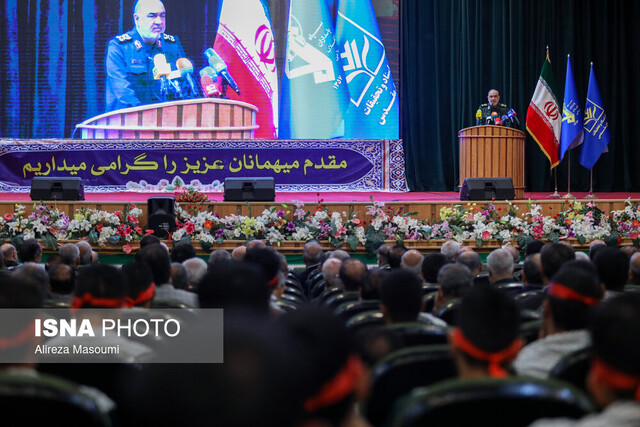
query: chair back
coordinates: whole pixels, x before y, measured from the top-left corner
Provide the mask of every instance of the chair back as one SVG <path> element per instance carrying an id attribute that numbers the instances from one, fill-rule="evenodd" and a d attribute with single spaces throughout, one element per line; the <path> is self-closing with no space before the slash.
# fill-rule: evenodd
<path id="1" fill-rule="evenodd" d="M 475 425 L 484 425 L 522 427 L 527 426 L 539 418 L 563 417 L 576 419 L 594 411 L 594 406 L 586 394 L 568 384 L 554 380 L 546 380 L 524 377 L 512 377 L 504 379 L 487 378 L 467 380 L 455 379 L 442 382 L 429 387 L 417 389 L 399 403 L 392 417 L 392 425 L 405 427 L 414 426 L 422 426 L 469 425 L 471 419 Z"/>
<path id="2" fill-rule="evenodd" d="M 592 350 L 590 346 L 573 352 L 561 358 L 558 362 L 552 369 L 550 373 L 550 377 L 565 381 L 586 392 L 588 391 L 586 386 L 587 378 L 590 369 L 592 354 Z"/>
<path id="3" fill-rule="evenodd" d="M 375 426 L 382 426 L 386 421 L 397 399 L 411 392 L 414 388 L 427 386 L 443 380 L 455 377 L 457 373 L 452 355 L 447 345 L 433 345 L 431 346 L 417 346 L 401 349 L 385 356 L 376 363 L 372 369 L 372 380 L 371 393 L 365 405 L 364 414 L 371 424 Z"/>
<path id="4" fill-rule="evenodd" d="M 359 294 L 355 292 L 342 292 L 344 293 L 339 293 L 328 298 L 324 303 L 325 306 L 332 310 L 334 310 L 343 303 L 351 301 L 356 301 L 360 300 Z"/>
<path id="5" fill-rule="evenodd" d="M 366 311 L 353 316 L 346 321 L 347 328 L 351 330 L 354 336 L 364 332 L 372 328 L 381 327 L 385 325 L 385 320 L 382 313 L 378 308 L 377 310 Z"/>
<path id="6" fill-rule="evenodd" d="M 345 302 L 339 305 L 334 311 L 336 315 L 337 315 L 346 321 L 352 317 L 360 313 L 367 311 L 375 310 L 379 310 L 380 306 L 380 300 L 357 300 L 355 301 L 351 301 Z"/>
<path id="7" fill-rule="evenodd" d="M 447 344 L 447 340 L 448 328 L 434 325 L 430 325 L 420 322 L 407 322 L 387 325 L 383 327 L 393 332 L 401 337 L 404 347 L 415 346 L 433 345 L 442 344 Z"/>
<path id="8" fill-rule="evenodd" d="M 456 299 L 448 302 L 443 306 L 436 312 L 434 314 L 438 317 L 443 320 L 449 325 L 453 326 L 457 326 L 457 312 L 459 308 L 461 303 L 461 299 Z"/>
<path id="9" fill-rule="evenodd" d="M 536 310 L 540 308 L 544 299 L 544 294 L 542 290 L 531 290 L 516 294 L 514 297 L 516 303 L 521 310 Z"/>
<path id="10" fill-rule="evenodd" d="M 118 424 L 115 403 L 97 390 L 88 390 L 78 384 L 48 375 L 37 375 L 7 374 L 2 373 L 0 377 L 0 408 L 5 418 L 5 422 L 12 418 L 19 425 L 41 425 L 62 424 L 71 426 L 110 427 Z"/>

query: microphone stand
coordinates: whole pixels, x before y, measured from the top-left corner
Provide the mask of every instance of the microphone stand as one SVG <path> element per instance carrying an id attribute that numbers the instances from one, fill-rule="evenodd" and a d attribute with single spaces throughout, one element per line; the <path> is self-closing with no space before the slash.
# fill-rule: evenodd
<path id="1" fill-rule="evenodd" d="M 589 193 L 584 197 L 587 199 L 597 199 L 597 197 L 593 192 L 593 188 L 592 184 L 593 178 L 593 171 L 594 170 L 590 169 L 590 189 Z"/>
<path id="2" fill-rule="evenodd" d="M 562 197 L 564 197 L 566 199 L 575 199 L 575 195 L 574 197 L 570 192 L 571 173 L 570 170 L 571 161 L 570 158 L 571 158 L 570 153 L 572 151 L 568 150 L 568 191 L 566 195 Z"/>
<path id="3" fill-rule="evenodd" d="M 226 96 L 228 86 L 228 82 L 221 76 L 220 77 L 222 80 L 221 84 L 222 88 L 222 92 L 221 93 L 220 98 L 225 99 L 229 99 L 227 95 Z"/>
<path id="4" fill-rule="evenodd" d="M 557 169 L 558 168 L 554 169 L 554 173 L 555 189 L 554 193 L 546 197 L 549 198 L 561 198 L 561 197 L 557 190 Z"/>

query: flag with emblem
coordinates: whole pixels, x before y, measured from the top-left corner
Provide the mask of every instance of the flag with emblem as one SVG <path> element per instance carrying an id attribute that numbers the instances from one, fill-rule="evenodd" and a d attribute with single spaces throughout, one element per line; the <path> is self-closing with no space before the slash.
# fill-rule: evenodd
<path id="1" fill-rule="evenodd" d="M 528 108 L 526 118 L 526 128 L 550 162 L 551 170 L 559 164 L 558 154 L 562 120 L 562 116 L 560 112 L 555 81 L 552 71 L 548 50 L 538 82 Z"/>
<path id="2" fill-rule="evenodd" d="M 339 65 L 339 55 L 334 26 L 327 0 L 290 0 L 288 26 L 286 42 L 284 72 L 282 82 L 280 117 L 280 137 L 299 139 L 309 138 L 320 139 L 344 137 L 344 115 L 348 107 L 349 95 L 342 69 Z"/>
<path id="3" fill-rule="evenodd" d="M 336 22 L 337 43 L 340 53 L 340 64 L 344 72 L 350 96 L 350 103 L 345 122 L 345 138 L 397 139 L 399 134 L 399 107 L 398 96 L 386 55 L 371 0 L 339 0 Z"/>
<path id="4" fill-rule="evenodd" d="M 591 63 L 590 76 L 584 115 L 584 142 L 582 147 L 579 161 L 581 165 L 588 169 L 592 169 L 602 153 L 606 151 L 610 138 L 610 133 L 608 123 L 599 90 L 593 67 Z"/>
<path id="5" fill-rule="evenodd" d="M 569 55 L 567 58 L 567 65 L 564 96 L 563 109 L 560 144 L 560 153 L 559 158 L 562 160 L 567 150 L 578 147 L 583 141 L 583 126 L 582 115 Z"/>
<path id="6" fill-rule="evenodd" d="M 236 94 L 232 89 L 228 89 L 227 96 L 231 99 L 247 102 L 257 107 L 256 123 L 259 127 L 255 132 L 255 137 L 260 138 L 273 139 L 278 137 L 278 79 L 274 41 L 267 0 L 224 0 L 220 9 L 219 24 L 214 44 L 214 49 L 227 65 L 229 71 L 240 89 L 241 95 Z"/>

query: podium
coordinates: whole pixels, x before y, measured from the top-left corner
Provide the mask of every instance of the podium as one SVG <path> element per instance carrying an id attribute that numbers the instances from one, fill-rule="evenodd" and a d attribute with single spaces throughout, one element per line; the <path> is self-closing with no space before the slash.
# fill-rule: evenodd
<path id="1" fill-rule="evenodd" d="M 248 103 L 228 99 L 208 98 L 183 100 L 151 104 L 112 111 L 89 119 L 77 125 L 76 130 L 81 130 L 81 139 L 135 139 L 139 140 L 150 139 L 202 139 L 206 140 L 217 139 L 253 139 L 255 131 L 258 127 L 254 121 L 258 108 Z"/>
<path id="2" fill-rule="evenodd" d="M 465 178 L 472 177 L 510 177 L 513 182 L 516 200 L 524 198 L 524 147 L 525 135 L 521 130 L 500 126 L 475 126 L 463 129 L 458 132 L 459 144 L 459 188 L 464 182 Z"/>

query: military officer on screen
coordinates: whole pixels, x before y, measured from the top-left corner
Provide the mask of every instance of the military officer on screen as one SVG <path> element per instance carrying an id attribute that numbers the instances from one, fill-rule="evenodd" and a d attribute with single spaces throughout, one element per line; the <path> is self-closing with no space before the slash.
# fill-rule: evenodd
<path id="1" fill-rule="evenodd" d="M 135 5 L 133 15 L 135 28 L 128 32 L 113 38 L 108 44 L 105 64 L 106 72 L 106 111 L 163 101 L 180 98 L 182 79 L 172 79 L 165 71 L 177 70 L 176 60 L 185 56 L 184 50 L 177 36 L 165 34 L 166 22 L 166 10 L 161 0 L 139 0 Z M 163 57 L 155 57 L 163 53 L 166 65 L 157 67 Z"/>
<path id="2" fill-rule="evenodd" d="M 476 125 L 499 125 L 517 128 L 518 121 L 515 111 L 509 108 L 507 105 L 500 103 L 500 93 L 495 89 L 491 89 L 488 94 L 488 102 L 480 105 L 476 113 Z"/>

